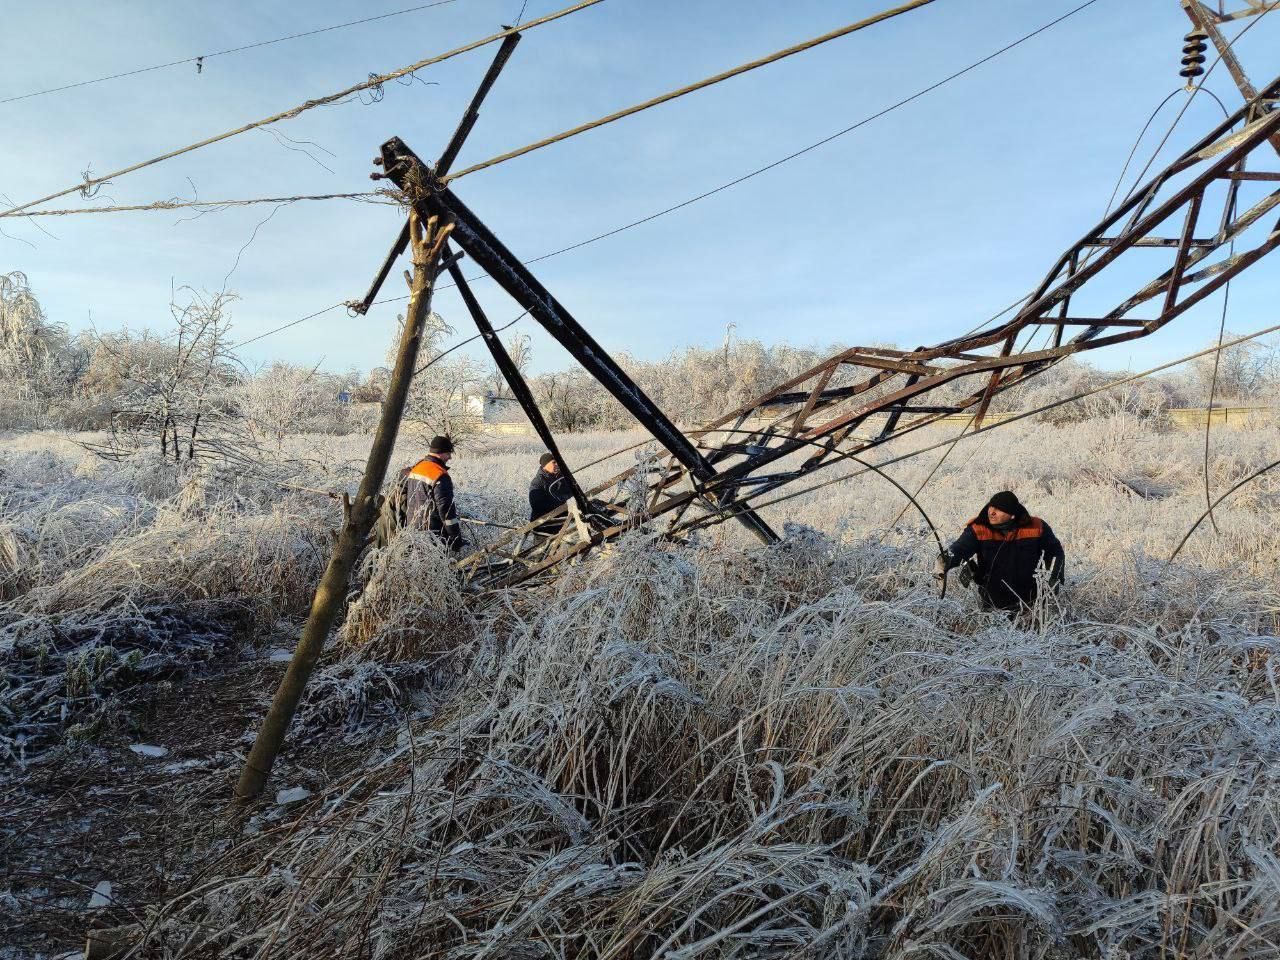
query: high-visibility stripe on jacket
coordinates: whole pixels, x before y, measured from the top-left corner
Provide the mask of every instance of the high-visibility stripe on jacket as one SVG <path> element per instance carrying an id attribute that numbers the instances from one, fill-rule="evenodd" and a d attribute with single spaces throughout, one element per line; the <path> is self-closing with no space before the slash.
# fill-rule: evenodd
<path id="1" fill-rule="evenodd" d="M 453 483 L 445 464 L 429 456 L 402 472 L 401 477 L 405 489 L 406 509 L 405 523 L 419 529 L 426 529 L 439 535 L 451 549 L 459 549 L 462 545 L 461 527 L 455 504 Z"/>
<path id="2" fill-rule="evenodd" d="M 409 475 L 413 479 L 433 484 L 448 474 L 447 467 L 432 459 L 424 459 L 410 468 Z"/>
<path id="3" fill-rule="evenodd" d="M 1041 563 L 1049 572 L 1050 583 L 1056 585 L 1062 582 L 1065 570 L 1065 555 L 1062 545 L 1048 524 L 1038 518 L 1024 515 L 1011 529 L 1004 531 L 995 530 L 979 517 L 968 523 L 961 535 L 948 549 L 951 565 L 957 565 L 975 559 L 977 568 L 974 578 L 984 603 L 1003 609 L 1015 609 L 1033 602 L 1037 594 L 1036 572 Z"/>
<path id="4" fill-rule="evenodd" d="M 979 520 L 972 520 L 969 525 L 979 541 L 999 540 L 1003 541 L 1039 538 L 1043 535 L 1044 523 L 1039 518 L 1031 517 L 1025 525 L 1016 527 L 1012 531 L 1002 532 L 997 531 Z"/>

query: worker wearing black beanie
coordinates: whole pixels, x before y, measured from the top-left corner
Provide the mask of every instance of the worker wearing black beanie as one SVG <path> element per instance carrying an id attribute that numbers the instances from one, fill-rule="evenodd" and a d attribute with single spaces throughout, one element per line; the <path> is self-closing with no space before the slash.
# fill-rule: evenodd
<path id="1" fill-rule="evenodd" d="M 570 487 L 560 472 L 559 465 L 552 453 L 546 452 L 539 457 L 539 468 L 531 481 L 529 491 L 530 521 L 536 520 L 543 516 L 556 510 L 570 499 L 572 492 Z M 540 526 L 538 532 L 548 534 L 560 529 L 561 521 L 552 520 Z"/>
<path id="2" fill-rule="evenodd" d="M 984 606 L 1013 611 L 1032 606 L 1037 596 L 1037 570 L 1042 567 L 1048 574 L 1050 585 L 1055 588 L 1064 581 L 1065 554 L 1062 545 L 1047 523 L 1031 515 L 1012 491 L 1000 491 L 991 497 L 976 517 L 967 524 L 962 534 L 939 559 L 935 568 L 935 576 L 944 577 L 949 569 L 961 566 L 961 582 L 975 582 Z"/>

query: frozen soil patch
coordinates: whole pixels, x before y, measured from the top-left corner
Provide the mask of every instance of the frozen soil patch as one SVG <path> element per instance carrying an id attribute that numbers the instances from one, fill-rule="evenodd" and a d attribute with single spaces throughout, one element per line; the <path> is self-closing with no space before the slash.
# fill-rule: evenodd
<path id="1" fill-rule="evenodd" d="M 83 947 L 86 930 L 127 925 L 144 919 L 149 905 L 162 901 L 193 882 L 211 851 L 223 850 L 244 833 L 248 814 L 271 826 L 304 814 L 307 804 L 277 807 L 269 800 L 259 809 L 242 814 L 228 805 L 245 750 L 285 665 L 265 658 L 237 664 L 211 675 L 152 687 L 149 704 L 134 714 L 131 729 L 104 736 L 97 744 L 60 747 L 24 770 L 11 769 L 0 785 L 0 939 L 19 956 L 53 956 Z M 292 749 L 279 765 L 275 780 L 313 791 L 341 779 L 351 762 L 349 755 L 327 744 Z"/>

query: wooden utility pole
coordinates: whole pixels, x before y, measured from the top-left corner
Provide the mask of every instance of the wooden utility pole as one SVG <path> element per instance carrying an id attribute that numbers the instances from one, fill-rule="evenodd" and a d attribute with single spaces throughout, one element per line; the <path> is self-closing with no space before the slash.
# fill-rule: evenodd
<path id="1" fill-rule="evenodd" d="M 317 589 L 304 631 L 236 786 L 236 797 L 244 801 L 260 794 L 284 740 L 306 684 L 322 652 L 327 638 L 343 607 L 352 568 L 369 539 L 376 518 L 379 495 L 403 417 L 436 278 L 463 255 L 450 255 L 444 246 L 454 226 L 451 216 L 421 215 L 415 202 L 408 220 L 384 262 L 364 300 L 355 309 L 361 316 L 368 310 L 397 258 L 410 246 L 414 270 L 410 280 L 411 295 L 395 365 L 360 488 L 354 504 L 344 500 L 344 522 L 329 563 Z M 441 157 L 439 168 L 446 172 L 478 118 L 482 103 L 520 40 L 520 33 L 508 33 Z"/>
<path id="2" fill-rule="evenodd" d="M 316 591 L 303 633 L 242 771 L 235 791 L 237 800 L 249 800 L 260 793 L 281 748 L 307 682 L 318 661 L 329 634 L 343 608 L 352 567 L 367 544 L 376 519 L 378 500 L 400 427 L 420 347 L 424 323 L 429 311 L 435 279 L 441 270 L 440 253 L 453 225 L 440 223 L 434 216 L 424 225 L 415 211 L 410 211 L 409 226 L 413 271 L 410 283 L 411 294 L 397 356 L 375 437 L 354 503 L 344 499 L 344 521 L 329 562 Z"/>

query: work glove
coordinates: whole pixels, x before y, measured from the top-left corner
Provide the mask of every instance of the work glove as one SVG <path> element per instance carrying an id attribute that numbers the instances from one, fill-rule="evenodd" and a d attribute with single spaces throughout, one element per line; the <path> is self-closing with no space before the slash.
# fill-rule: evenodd
<path id="1" fill-rule="evenodd" d="M 936 579 L 940 580 L 944 580 L 951 566 L 949 554 L 944 553 L 940 553 L 935 562 L 933 574 Z"/>
<path id="2" fill-rule="evenodd" d="M 965 563 L 960 566 L 958 574 L 958 579 L 961 585 L 967 588 L 973 583 L 974 577 L 974 569 L 971 563 Z"/>

